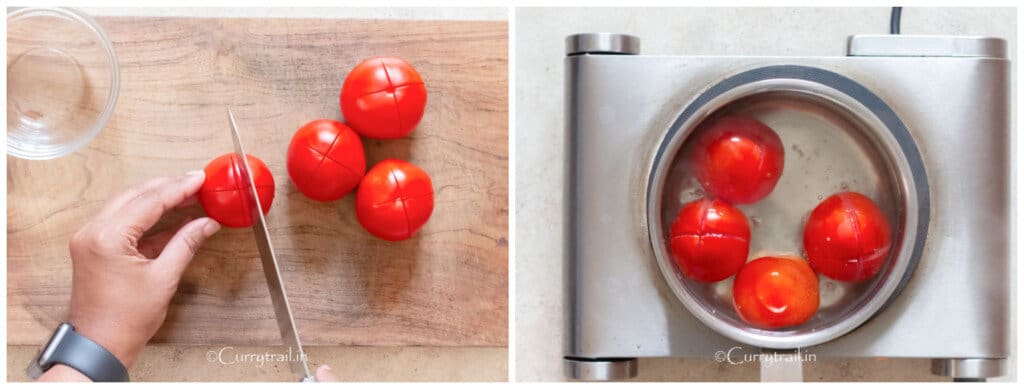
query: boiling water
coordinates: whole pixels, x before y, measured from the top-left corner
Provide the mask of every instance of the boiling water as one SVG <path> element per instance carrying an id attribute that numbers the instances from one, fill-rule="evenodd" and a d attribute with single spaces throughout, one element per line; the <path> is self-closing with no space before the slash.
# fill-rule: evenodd
<path id="1" fill-rule="evenodd" d="M 751 242 L 749 260 L 772 254 L 806 256 L 802 245 L 803 228 L 809 214 L 820 201 L 839 191 L 856 191 L 873 199 L 888 217 L 895 237 L 902 232 L 900 202 L 890 164 L 864 134 L 866 130 L 841 109 L 827 101 L 806 95 L 787 92 L 769 92 L 748 97 L 731 103 L 712 115 L 708 120 L 731 114 L 743 114 L 756 118 L 777 132 L 785 148 L 784 170 L 781 177 L 771 194 L 757 203 L 737 206 L 747 217 L 751 227 Z M 884 269 L 873 279 L 857 283 L 839 282 L 820 275 L 820 306 L 815 316 L 805 324 L 788 330 L 819 328 L 834 320 L 839 320 L 863 301 L 880 281 Z M 667 234 L 678 211 L 684 204 L 701 198 L 704 194 L 687 161 L 695 137 L 691 135 L 670 166 L 663 196 L 662 225 Z M 676 277 L 710 310 L 732 321 L 740 322 L 732 303 L 732 277 L 717 283 L 703 283 L 690 280 L 677 272 Z M 886 266 L 893 262 L 891 254 Z"/>

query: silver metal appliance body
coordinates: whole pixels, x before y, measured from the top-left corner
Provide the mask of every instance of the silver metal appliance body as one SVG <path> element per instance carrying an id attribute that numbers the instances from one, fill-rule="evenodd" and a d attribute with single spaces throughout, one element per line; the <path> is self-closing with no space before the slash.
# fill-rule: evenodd
<path id="1" fill-rule="evenodd" d="M 850 39 L 850 57 L 700 57 L 624 55 L 589 47 L 566 57 L 567 176 L 568 346 L 566 358 L 576 379 L 615 379 L 635 375 L 635 357 L 714 357 L 716 352 L 742 347 L 744 353 L 760 353 L 760 349 L 730 340 L 701 323 L 686 309 L 666 283 L 655 257 L 645 212 L 648 182 L 655 153 L 673 123 L 696 97 L 729 76 L 757 68 L 780 65 L 796 65 L 822 69 L 852 79 L 878 96 L 893 110 L 912 135 L 927 171 L 930 206 L 926 238 L 916 269 L 900 294 L 866 323 L 839 338 L 803 349 L 805 355 L 844 357 L 904 357 L 937 359 L 935 373 L 964 378 L 983 378 L 1005 374 L 1005 359 L 1008 355 L 1010 272 L 1010 67 L 1002 40 L 951 37 L 919 38 L 873 36 Z M 605 35 L 596 41 L 615 42 Z"/>

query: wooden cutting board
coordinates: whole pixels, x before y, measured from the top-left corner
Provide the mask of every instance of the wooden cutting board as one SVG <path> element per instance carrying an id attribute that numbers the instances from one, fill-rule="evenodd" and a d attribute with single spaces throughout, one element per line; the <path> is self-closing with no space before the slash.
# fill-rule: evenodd
<path id="1" fill-rule="evenodd" d="M 278 19 L 137 18 L 109 17 L 98 20 L 114 42 L 121 68 L 121 90 L 114 115 L 99 137 L 74 155 L 50 161 L 27 161 L 8 157 L 8 343 L 18 345 L 42 345 L 58 322 L 64 319 L 70 294 L 71 271 L 67 245 L 70 236 L 116 192 L 154 176 L 179 174 L 202 167 L 212 158 L 232 150 L 224 107 L 231 105 L 248 151 L 264 160 L 275 176 L 277 194 L 267 219 L 300 336 L 305 343 L 324 345 L 402 345 L 503 346 L 507 345 L 508 279 L 508 137 L 507 22 Z M 295 129 L 316 118 L 341 119 L 337 96 L 346 73 L 363 58 L 377 55 L 404 57 L 419 70 L 430 93 L 423 121 L 409 137 L 386 141 L 364 139 L 369 166 L 390 157 L 409 160 L 431 174 L 436 192 L 434 215 L 414 239 L 396 243 L 381 241 L 364 232 L 354 216 L 353 194 L 330 204 L 305 199 L 290 183 L 285 166 L 286 147 Z M 225 229 L 213 237 L 200 251 L 182 280 L 166 322 L 152 342 L 184 344 L 280 345 L 279 335 L 251 229 Z"/>

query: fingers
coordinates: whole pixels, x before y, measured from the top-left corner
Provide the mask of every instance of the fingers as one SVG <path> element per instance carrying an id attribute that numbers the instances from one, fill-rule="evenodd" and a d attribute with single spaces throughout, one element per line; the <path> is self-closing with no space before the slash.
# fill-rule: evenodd
<path id="1" fill-rule="evenodd" d="M 179 204 L 174 208 L 179 209 L 187 207 L 194 205 L 198 203 L 198 198 L 199 197 L 194 194 L 192 195 L 187 197 Z"/>
<path id="2" fill-rule="evenodd" d="M 157 258 L 171 238 L 183 227 L 188 223 L 195 219 L 194 217 L 187 217 L 175 224 L 175 225 L 160 232 L 144 238 L 139 241 L 137 251 L 145 257 L 151 259 Z"/>
<path id="3" fill-rule="evenodd" d="M 164 247 L 162 252 L 158 255 L 154 264 L 169 276 L 175 279 L 179 279 L 201 245 L 211 236 L 221 228 L 220 224 L 208 217 L 204 217 L 192 221 L 186 224 L 173 235 Z"/>
<path id="4" fill-rule="evenodd" d="M 318 382 L 337 382 L 339 379 L 333 372 L 329 366 L 325 364 L 317 368 L 315 373 L 315 377 Z"/>
<path id="5" fill-rule="evenodd" d="M 97 216 L 101 216 L 108 218 L 117 215 L 126 204 L 153 188 L 164 184 L 172 179 L 172 177 L 157 177 L 149 180 L 143 183 L 129 188 L 125 190 L 108 200 Z"/>
<path id="6" fill-rule="evenodd" d="M 201 187 L 205 179 L 203 171 L 194 171 L 182 176 L 162 180 L 158 179 L 147 185 L 143 191 L 123 205 L 111 219 L 112 223 L 120 227 L 127 228 L 134 236 L 139 237 L 156 223 L 164 213 L 184 203 L 196 194 Z"/>

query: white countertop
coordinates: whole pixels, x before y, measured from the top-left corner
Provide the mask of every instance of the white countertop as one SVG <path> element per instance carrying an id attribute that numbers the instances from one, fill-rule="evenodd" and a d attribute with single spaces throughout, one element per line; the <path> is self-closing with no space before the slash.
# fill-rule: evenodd
<path id="1" fill-rule="evenodd" d="M 886 34 L 889 27 L 890 8 L 635 8 L 631 9 L 611 8 L 566 9 L 559 8 L 519 8 L 515 16 L 516 119 L 515 140 L 515 308 L 515 378 L 521 381 L 564 380 L 564 308 L 561 228 L 563 224 L 562 188 L 564 183 L 563 66 L 565 36 L 581 32 L 615 32 L 640 36 L 642 54 L 701 55 L 774 55 L 845 56 L 847 37 L 852 34 Z M 1009 40 L 1011 59 L 1016 55 L 1016 9 L 903 8 L 901 33 L 908 34 L 992 35 Z M 641 361 L 641 378 L 702 380 L 729 379 L 756 379 L 756 370 L 710 368 L 704 360 Z M 904 362 L 880 364 L 871 359 L 837 361 L 818 370 L 825 379 L 853 379 L 848 371 L 860 371 L 865 379 L 932 379 L 926 364 L 908 365 Z M 892 366 L 916 366 L 909 376 L 894 377 Z M 1011 358 L 1011 371 L 1015 371 L 1015 360 Z"/>

